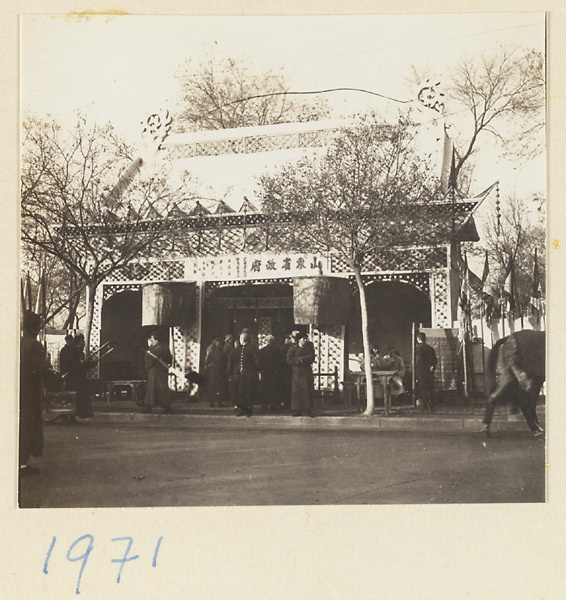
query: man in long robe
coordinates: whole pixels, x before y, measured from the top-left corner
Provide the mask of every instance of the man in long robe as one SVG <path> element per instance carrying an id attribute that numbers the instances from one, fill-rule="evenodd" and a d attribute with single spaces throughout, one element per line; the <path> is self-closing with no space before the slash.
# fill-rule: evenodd
<path id="1" fill-rule="evenodd" d="M 436 367 L 438 362 L 435 350 L 431 346 L 426 343 L 426 336 L 423 332 L 419 332 L 416 337 L 417 343 L 415 356 L 416 360 L 415 370 L 416 377 L 417 397 L 421 399 L 424 403 L 420 409 L 428 408 L 429 411 L 435 411 L 435 406 L 436 396 L 434 384 Z"/>
<path id="2" fill-rule="evenodd" d="M 306 333 L 297 335 L 298 344 L 290 347 L 286 358 L 287 363 L 291 365 L 292 371 L 292 402 L 293 416 L 300 416 L 305 415 L 311 417 L 315 416 L 312 410 L 313 405 L 314 387 L 314 381 L 312 369 L 312 365 L 315 360 L 315 352 L 313 344 L 309 341 Z"/>
<path id="3" fill-rule="evenodd" d="M 40 457 L 43 453 L 43 429 L 42 402 L 43 384 L 47 369 L 47 363 L 43 346 L 36 338 L 40 330 L 41 322 L 39 315 L 31 312 L 25 312 L 23 320 L 23 330 L 20 342 L 20 411 L 19 434 L 19 462 L 21 475 L 29 475 L 37 472 L 38 470 L 28 464 L 30 456 Z"/>
<path id="4" fill-rule="evenodd" d="M 259 374 L 259 353 L 252 341 L 250 333 L 243 331 L 240 337 L 240 344 L 231 355 L 229 365 L 229 373 L 235 390 L 237 390 L 237 416 L 252 416 L 254 404 L 257 397 Z"/>
<path id="5" fill-rule="evenodd" d="M 168 377 L 168 368 L 172 362 L 172 356 L 168 347 L 160 341 L 158 332 L 153 332 L 148 340 L 148 349 L 145 356 L 145 367 L 147 370 L 147 387 L 146 402 L 148 406 L 142 410 L 143 413 L 151 413 L 155 407 L 162 407 L 164 413 L 169 414 L 173 413 L 169 392 Z"/>
<path id="6" fill-rule="evenodd" d="M 229 401 L 228 380 L 228 358 L 222 348 L 220 340 L 216 340 L 215 346 L 208 354 L 205 365 L 206 369 L 206 379 L 207 395 L 211 406 L 217 403 L 220 408 Z"/>
<path id="7" fill-rule="evenodd" d="M 281 406 L 284 363 L 282 352 L 277 344 L 275 336 L 269 335 L 266 339 L 266 345 L 259 350 L 260 360 L 261 379 L 260 384 L 260 402 L 263 410 L 271 409 L 278 410 Z"/>

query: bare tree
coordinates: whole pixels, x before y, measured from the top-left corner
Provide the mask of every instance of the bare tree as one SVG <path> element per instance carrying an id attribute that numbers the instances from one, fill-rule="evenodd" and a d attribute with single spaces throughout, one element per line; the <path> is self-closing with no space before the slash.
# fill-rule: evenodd
<path id="1" fill-rule="evenodd" d="M 525 160 L 538 154 L 544 149 L 545 109 L 545 84 L 544 57 L 537 50 L 502 47 L 494 51 L 478 54 L 463 60 L 452 69 L 440 83 L 444 89 L 446 106 L 445 113 L 446 121 L 456 123 L 456 152 L 454 176 L 463 190 L 470 174 L 472 159 L 484 139 L 489 136 L 497 140 L 503 153 Z M 429 78 L 435 81 L 435 75 L 428 69 L 421 73 L 414 67 L 408 80 L 411 86 L 418 85 Z"/>
<path id="2" fill-rule="evenodd" d="M 543 295 L 544 287 L 546 230 L 545 225 L 545 204 L 544 197 L 540 196 L 526 198 L 513 196 L 504 200 L 500 212 L 494 206 L 483 218 L 485 243 L 481 249 L 472 245 L 466 246 L 466 251 L 473 255 L 482 255 L 487 249 L 491 280 L 497 290 L 501 291 L 506 277 L 512 267 L 514 272 L 516 312 L 525 315 L 530 301 L 535 247 L 538 251 L 537 256 Z"/>
<path id="3" fill-rule="evenodd" d="M 88 348 L 97 286 L 112 273 L 147 252 L 154 242 L 163 237 L 166 220 L 152 220 L 148 215 L 154 210 L 167 215 L 181 198 L 180 191 L 169 189 L 165 171 L 154 177 L 141 175 L 132 182 L 132 174 L 143 163 L 143 159 L 132 160 L 136 153 L 115 136 L 111 126 L 90 126 L 80 114 L 73 130 L 66 130 L 51 119 L 26 118 L 23 125 L 21 184 L 22 246 L 29 260 L 33 255 L 53 257 L 58 265 L 73 274 L 68 282 L 68 293 L 78 295 L 83 288 L 87 291 L 87 319 L 85 335 Z"/>
<path id="4" fill-rule="evenodd" d="M 181 128 L 193 130 L 206 129 L 220 129 L 272 124 L 296 121 L 308 121 L 328 117 L 328 109 L 325 101 L 319 97 L 288 95 L 288 81 L 282 69 L 262 67 L 253 63 L 248 56 L 229 57 L 215 51 L 198 58 L 188 58 L 176 74 L 181 90 L 177 119 Z"/>
<path id="5" fill-rule="evenodd" d="M 457 111 L 459 105 L 467 109 L 465 130 L 462 134 L 461 154 L 457 159 L 455 167 L 456 178 L 464 163 L 472 156 L 477 147 L 479 137 L 488 134 L 498 139 L 507 151 L 513 148 L 514 153 L 521 156 L 530 155 L 541 151 L 543 144 L 540 135 L 544 134 L 544 112 L 545 102 L 544 65 L 542 55 L 534 50 L 510 50 L 503 47 L 499 52 L 491 54 L 483 54 L 460 63 L 451 74 L 448 93 L 453 99 L 455 107 L 450 111 Z"/>
<path id="6" fill-rule="evenodd" d="M 362 272 L 367 259 L 376 253 L 400 247 L 446 241 L 452 234 L 452 218 L 446 218 L 446 208 L 436 172 L 422 160 L 415 138 L 415 129 L 408 117 L 401 117 L 396 124 L 387 124 L 374 114 L 357 117 L 352 125 L 342 129 L 323 155 L 314 160 L 306 158 L 295 164 L 287 164 L 278 174 L 262 176 L 261 189 L 264 212 L 271 216 L 270 223 L 280 223 L 279 227 L 270 224 L 271 239 L 280 241 L 281 246 L 300 251 L 306 250 L 338 255 L 344 259 L 353 273 L 359 290 L 367 390 L 367 407 L 364 415 L 372 414 L 374 404 L 366 296 Z M 295 235 L 288 235 L 289 224 Z"/>

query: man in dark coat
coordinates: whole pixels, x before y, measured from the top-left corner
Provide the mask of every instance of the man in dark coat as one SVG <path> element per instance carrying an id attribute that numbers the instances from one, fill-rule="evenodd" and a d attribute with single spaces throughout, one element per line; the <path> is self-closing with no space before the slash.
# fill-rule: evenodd
<path id="1" fill-rule="evenodd" d="M 147 378 L 147 385 L 146 402 L 148 406 L 142 410 L 143 413 L 151 413 L 154 407 L 162 406 L 165 414 L 169 414 L 173 413 L 169 394 L 168 377 L 168 368 L 172 362 L 172 356 L 168 347 L 159 340 L 159 332 L 153 332 L 148 340 L 148 344 L 149 348 L 146 352 L 145 359 L 145 367 L 148 373 Z"/>
<path id="2" fill-rule="evenodd" d="M 291 409 L 292 382 L 292 370 L 291 365 L 288 364 L 286 358 L 291 347 L 296 344 L 296 336 L 300 335 L 297 330 L 286 336 L 282 348 L 283 363 L 282 386 L 282 401 L 285 409 Z"/>
<path id="3" fill-rule="evenodd" d="M 235 390 L 237 390 L 237 416 L 245 416 L 250 417 L 253 413 L 253 407 L 257 396 L 257 392 L 259 375 L 259 353 L 256 347 L 252 344 L 251 335 L 247 332 L 243 332 L 240 337 L 240 344 L 231 355 L 229 365 L 229 372 Z"/>
<path id="4" fill-rule="evenodd" d="M 43 382 L 47 369 L 47 363 L 43 346 L 36 338 L 40 330 L 41 322 L 39 315 L 28 311 L 24 314 L 22 336 L 20 342 L 20 411 L 19 434 L 19 462 L 21 475 L 28 475 L 38 472 L 35 468 L 28 465 L 30 456 L 41 457 L 43 452 L 42 394 L 43 390 Z"/>
<path id="5" fill-rule="evenodd" d="M 277 346 L 275 337 L 269 334 L 266 338 L 266 345 L 259 350 L 261 375 L 260 388 L 260 402 L 263 410 L 270 408 L 277 411 L 281 406 L 282 381 L 284 368 L 284 358 L 281 349 Z"/>
<path id="6" fill-rule="evenodd" d="M 211 406 L 217 403 L 220 408 L 228 401 L 228 358 L 222 348 L 220 340 L 217 340 L 213 349 L 209 353 L 205 365 L 207 375 L 206 378 L 207 395 Z"/>
<path id="7" fill-rule="evenodd" d="M 436 398 L 434 383 L 435 377 L 434 375 L 438 361 L 435 350 L 431 346 L 426 343 L 426 335 L 422 332 L 418 332 L 416 338 L 417 344 L 415 356 L 416 362 L 415 369 L 417 393 L 417 397 L 425 402 L 421 407 L 421 411 L 426 407 L 430 411 L 434 411 Z"/>
<path id="8" fill-rule="evenodd" d="M 313 344 L 309 341 L 307 333 L 302 333 L 297 336 L 298 343 L 289 349 L 286 359 L 287 363 L 291 365 L 292 371 L 292 402 L 293 416 L 301 416 L 303 413 L 310 417 L 316 416 L 312 412 L 314 389 L 314 384 L 312 366 L 315 360 L 315 352 Z"/>
<path id="9" fill-rule="evenodd" d="M 65 346 L 60 350 L 59 357 L 59 367 L 61 375 L 65 375 L 71 371 L 76 361 L 74 357 L 78 354 L 74 342 L 74 337 L 69 334 L 65 336 Z"/>
<path id="10" fill-rule="evenodd" d="M 66 360 L 69 360 L 69 374 L 65 377 L 67 389 L 76 392 L 76 416 L 83 418 L 89 418 L 93 416 L 92 403 L 88 386 L 87 371 L 96 362 L 85 361 L 85 356 L 84 352 L 85 344 L 85 339 L 83 334 L 79 334 L 73 339 L 74 351 L 67 354 Z"/>
<path id="11" fill-rule="evenodd" d="M 75 412 L 76 410 L 76 392 L 78 385 L 77 379 L 78 375 L 77 371 L 80 366 L 80 353 L 75 344 L 75 338 L 69 334 L 65 336 L 65 346 L 60 350 L 59 359 L 59 366 L 62 377 L 63 385 L 65 390 L 75 392 Z M 72 423 L 76 423 L 75 414 L 70 415 L 65 415 L 65 419 Z"/>
<path id="12" fill-rule="evenodd" d="M 223 350 L 227 357 L 229 366 L 231 356 L 235 350 L 235 344 L 234 337 L 230 334 L 226 334 L 224 342 Z M 234 386 L 231 380 L 229 368 L 228 369 L 228 386 L 229 400 L 232 405 L 237 405 L 237 390 Z"/>

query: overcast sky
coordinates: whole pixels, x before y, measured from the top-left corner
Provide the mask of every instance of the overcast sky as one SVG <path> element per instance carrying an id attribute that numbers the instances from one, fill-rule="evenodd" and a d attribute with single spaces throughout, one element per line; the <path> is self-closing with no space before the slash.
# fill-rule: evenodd
<path id="1" fill-rule="evenodd" d="M 214 44 L 225 53 L 242 54 L 274 66 L 284 66 L 290 80 L 290 89 L 297 91 L 342 87 L 362 88 L 402 100 L 408 99 L 411 93 L 406 80 L 412 66 L 427 66 L 439 75 L 464 56 L 505 44 L 524 46 L 544 51 L 544 13 L 466 13 L 447 15 L 412 15 L 264 17 L 122 16 L 117 17 L 21 16 L 21 106 L 41 114 L 50 113 L 66 122 L 77 107 L 99 120 L 110 121 L 133 142 L 138 138 L 141 120 L 156 109 L 170 106 L 177 91 L 177 82 L 173 75 L 185 58 L 199 53 L 203 46 Z M 491 165 L 479 174 L 479 184 L 489 185 L 495 177 L 515 187 L 520 179 L 533 191 L 544 189 L 544 158 L 513 173 L 513 166 Z M 359 93 L 329 94 L 324 96 L 341 111 L 394 102 Z"/>

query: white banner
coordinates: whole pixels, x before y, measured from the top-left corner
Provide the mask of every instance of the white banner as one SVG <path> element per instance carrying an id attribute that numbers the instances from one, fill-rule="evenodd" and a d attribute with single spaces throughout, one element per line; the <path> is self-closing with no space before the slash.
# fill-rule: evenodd
<path id="1" fill-rule="evenodd" d="M 185 260 L 185 278 L 189 280 L 204 280 L 208 281 L 285 278 L 329 273 L 329 260 L 321 255 L 314 254 L 274 253 L 265 252 L 261 253 L 244 254 L 209 257 L 190 257 Z"/>

